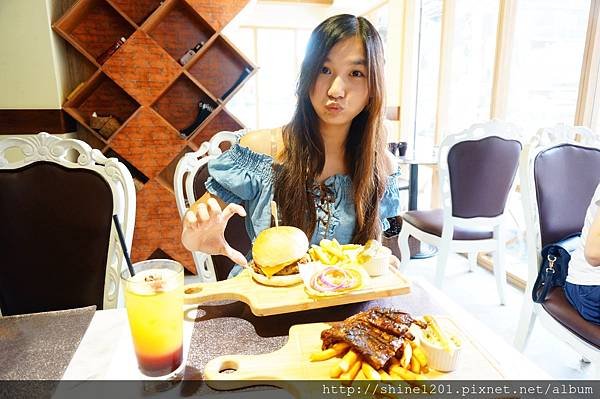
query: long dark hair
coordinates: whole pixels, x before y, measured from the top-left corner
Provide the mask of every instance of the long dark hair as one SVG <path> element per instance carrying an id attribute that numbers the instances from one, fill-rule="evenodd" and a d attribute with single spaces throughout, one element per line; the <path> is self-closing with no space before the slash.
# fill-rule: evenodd
<path id="1" fill-rule="evenodd" d="M 312 105 L 309 95 L 327 56 L 334 45 L 347 38 L 356 37 L 362 41 L 366 55 L 369 102 L 361 112 L 353 119 L 345 145 L 345 160 L 353 185 L 352 189 L 356 213 L 356 223 L 352 242 L 363 243 L 372 238 L 378 238 L 381 232 L 379 217 L 379 203 L 383 195 L 386 181 L 385 158 L 386 139 L 383 128 L 384 91 L 383 58 L 383 47 L 380 36 L 372 24 L 364 18 L 346 14 L 329 17 L 314 29 L 310 37 L 298 80 L 296 92 L 298 103 L 291 122 L 283 127 L 283 140 L 284 144 L 283 161 L 278 170 L 275 183 L 275 197 L 278 202 L 283 223 L 301 228 L 311 238 L 316 224 L 316 213 L 312 191 L 312 184 L 322 171 L 325 163 L 325 152 L 323 140 L 319 132 L 319 119 Z"/>

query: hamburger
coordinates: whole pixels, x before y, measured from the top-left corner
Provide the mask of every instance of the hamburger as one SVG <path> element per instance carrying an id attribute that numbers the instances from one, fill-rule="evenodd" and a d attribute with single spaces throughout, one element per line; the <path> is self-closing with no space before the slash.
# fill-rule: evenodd
<path id="1" fill-rule="evenodd" d="M 278 286 L 287 286 L 296 284 L 302 281 L 299 271 L 299 264 L 309 262 L 310 258 L 307 252 L 309 247 L 309 243 L 308 239 L 303 231 L 295 227 L 289 226 L 280 226 L 266 229 L 259 233 L 254 242 L 252 249 L 253 260 L 251 265 L 254 272 L 253 276 L 256 281 L 265 285 Z"/>

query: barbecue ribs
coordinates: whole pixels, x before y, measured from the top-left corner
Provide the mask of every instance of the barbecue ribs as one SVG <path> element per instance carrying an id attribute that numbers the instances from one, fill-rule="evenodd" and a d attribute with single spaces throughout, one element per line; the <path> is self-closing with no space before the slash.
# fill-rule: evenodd
<path id="1" fill-rule="evenodd" d="M 426 328 L 426 323 L 413 319 L 408 313 L 397 311 L 393 309 L 376 307 L 357 314 L 341 322 L 334 323 L 331 328 L 322 331 L 321 336 L 323 343 L 323 350 L 339 342 L 348 343 L 356 352 L 362 355 L 367 362 L 377 369 L 383 367 L 396 353 L 401 347 L 405 339 L 413 340 L 414 336 L 409 331 L 410 325 L 414 323 L 422 328 Z"/>

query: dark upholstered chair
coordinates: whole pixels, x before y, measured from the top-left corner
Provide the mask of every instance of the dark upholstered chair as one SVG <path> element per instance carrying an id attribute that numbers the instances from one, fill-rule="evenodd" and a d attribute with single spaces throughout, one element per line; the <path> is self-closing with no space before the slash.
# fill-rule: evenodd
<path id="1" fill-rule="evenodd" d="M 209 160 L 219 155 L 222 151 L 221 147 L 236 142 L 237 138 L 236 134 L 224 130 L 214 135 L 208 142 L 204 142 L 196 152 L 186 154 L 178 163 L 175 174 L 175 189 L 177 204 L 181 218 L 190 206 L 206 192 L 204 184 L 208 177 L 207 164 Z M 226 279 L 231 269 L 234 265 L 230 259 L 221 255 L 213 256 L 197 251 L 192 252 L 200 281 L 213 281 Z M 250 249 L 252 245 L 247 234 L 243 218 L 235 214 L 229 221 L 225 232 L 225 236 L 230 245 L 245 255 Z"/>
<path id="2" fill-rule="evenodd" d="M 517 131 L 515 125 L 495 120 L 481 124 L 476 124 L 461 133 L 448 136 L 440 146 L 438 166 L 439 167 L 442 208 L 423 211 L 415 210 L 404 213 L 402 229 L 398 239 L 402 254 L 409 253 L 408 240 L 410 236 L 439 248 L 435 281 L 438 287 L 442 286 L 449 252 L 467 253 L 472 263 L 479 252 L 493 252 L 494 271 L 501 304 L 505 301 L 506 272 L 504 262 L 505 240 L 503 230 L 504 211 L 507 200 L 517 169 L 522 144 L 516 139 Z M 406 271 L 410 261 L 408 256 L 402 256 L 401 265 L 402 270 Z"/>
<path id="3" fill-rule="evenodd" d="M 100 309 L 117 307 L 119 288 L 119 271 L 124 263 L 111 216 L 116 213 L 121 221 L 127 243 L 131 245 L 135 215 L 135 192 L 132 178 L 125 166 L 113 158 L 109 159 L 80 140 L 63 139 L 43 133 L 33 136 L 13 136 L 0 139 L 0 296 L 0 310 L 3 315 L 10 315 L 57 310 L 93 305 Z"/>
<path id="4" fill-rule="evenodd" d="M 541 258 L 541 249 L 544 245 L 557 242 L 565 238 L 581 232 L 587 209 L 596 188 L 600 181 L 600 139 L 585 127 L 569 127 L 561 124 L 553 128 L 541 129 L 523 153 L 520 177 L 521 181 L 522 197 L 527 230 L 528 279 L 515 344 L 521 351 L 525 346 L 537 317 L 543 326 L 568 344 L 586 359 L 595 363 L 596 371 L 596 378 L 600 378 L 600 327 L 583 319 L 567 300 L 561 287 L 557 287 L 551 291 L 547 300 L 542 304 L 533 303 L 531 295 L 532 286 L 536 279 Z M 581 140 L 575 141 L 577 135 Z"/>

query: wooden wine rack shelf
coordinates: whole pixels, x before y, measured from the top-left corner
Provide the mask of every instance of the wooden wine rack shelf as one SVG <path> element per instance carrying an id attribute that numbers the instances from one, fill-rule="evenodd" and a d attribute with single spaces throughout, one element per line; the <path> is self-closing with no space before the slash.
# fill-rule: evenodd
<path id="1" fill-rule="evenodd" d="M 225 109 L 225 105 L 257 69 L 220 31 L 250 0 L 77 0 L 54 25 L 53 29 L 95 67 L 95 72 L 63 105 L 63 109 L 77 120 L 84 130 L 83 138 L 92 146 L 100 149 L 108 156 L 119 157 L 127 166 L 136 180 L 137 196 L 137 211 L 132 253 L 133 260 L 138 261 L 157 256 L 168 256 L 179 261 L 192 271 L 195 267 L 191 255 L 180 243 L 181 224 L 173 194 L 173 176 L 177 161 L 186 153 L 196 149 L 220 130 L 237 130 L 245 126 Z M 100 131 L 90 126 L 90 118 L 94 112 L 101 116 L 113 116 L 121 126 L 114 131 Z M 212 110 L 197 127 L 200 101 Z M 180 58 L 199 43 L 203 43 L 200 49 L 181 66 Z M 106 51 L 122 38 L 126 41 L 113 53 L 107 56 Z M 196 127 L 186 136 L 180 132 L 191 126 Z"/>

